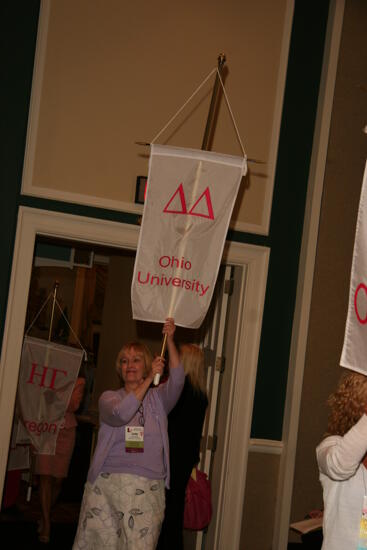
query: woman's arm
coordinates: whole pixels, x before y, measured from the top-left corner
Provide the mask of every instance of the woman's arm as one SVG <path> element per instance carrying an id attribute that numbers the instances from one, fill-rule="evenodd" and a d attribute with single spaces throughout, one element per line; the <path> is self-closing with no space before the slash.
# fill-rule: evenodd
<path id="1" fill-rule="evenodd" d="M 179 367 L 180 362 L 179 355 L 174 339 L 174 335 L 176 327 L 172 318 L 167 318 L 162 330 L 163 334 L 167 335 L 167 346 L 169 358 L 169 367 L 170 369 Z"/>
<path id="2" fill-rule="evenodd" d="M 107 424 L 113 426 L 119 426 L 127 424 L 136 413 L 141 403 L 153 380 L 156 373 L 162 374 L 164 367 L 164 359 L 161 357 L 156 357 L 152 363 L 152 367 L 146 378 L 142 380 L 141 384 L 134 390 L 125 395 L 122 395 L 114 391 L 107 391 L 102 394 L 99 401 L 99 407 L 101 420 Z"/>
<path id="3" fill-rule="evenodd" d="M 81 401 L 83 397 L 85 385 L 85 379 L 80 377 L 76 380 L 72 393 L 67 409 L 67 412 L 73 413 L 74 412 L 79 408 Z"/>
<path id="4" fill-rule="evenodd" d="M 139 407 L 140 403 L 133 392 L 121 396 L 117 391 L 105 391 L 101 396 L 99 400 L 99 404 L 100 420 L 106 424 L 116 427 L 127 424 L 136 413 Z"/>
<path id="5" fill-rule="evenodd" d="M 164 366 L 165 361 L 163 357 L 158 356 L 153 359 L 151 369 L 147 376 L 138 387 L 134 391 L 136 398 L 140 401 L 142 401 L 145 395 L 148 390 L 154 379 L 155 374 L 159 374 L 160 376 L 163 374 Z"/>
<path id="6" fill-rule="evenodd" d="M 343 437 L 339 436 L 330 436 L 320 443 L 316 451 L 318 464 L 320 472 L 335 480 L 344 480 L 349 478 L 354 475 L 367 451 L 367 417 L 365 413 L 361 418 Z"/>
<path id="7" fill-rule="evenodd" d="M 175 326 L 173 318 L 167 318 L 164 324 L 162 333 L 167 335 L 167 346 L 169 358 L 169 366 L 170 372 L 168 380 L 166 383 L 162 384 L 158 387 L 164 408 L 167 414 L 175 405 L 183 389 L 185 378 L 184 370 L 180 360 L 178 351 L 174 340 Z"/>

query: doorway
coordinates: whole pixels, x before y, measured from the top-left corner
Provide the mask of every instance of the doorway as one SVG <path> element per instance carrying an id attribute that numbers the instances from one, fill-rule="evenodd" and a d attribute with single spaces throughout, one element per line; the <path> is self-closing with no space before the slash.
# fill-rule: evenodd
<path id="1" fill-rule="evenodd" d="M 220 520 L 215 526 L 213 548 L 219 548 L 224 540 L 229 547 L 234 549 L 239 547 L 251 417 L 262 316 L 265 291 L 269 252 L 267 248 L 232 242 L 225 244 L 224 261 L 234 266 L 245 267 L 240 278 L 238 301 L 238 313 L 236 317 L 232 343 L 234 382 L 232 386 L 231 403 L 227 413 L 225 433 L 226 446 L 223 457 L 223 467 L 220 473 L 220 482 L 222 486 L 221 501 L 215 504 L 221 508 Z M 38 235 L 74 240 L 79 242 L 134 251 L 137 245 L 139 228 L 135 226 L 21 207 L 20 208 L 8 305 L 1 360 L 2 372 L 0 391 L 0 412 L 4 420 L 0 427 L 0 436 L 3 442 L 10 442 L 11 416 L 9 410 L 13 412 L 21 350 L 32 267 L 34 245 Z M 0 482 L 2 488 L 6 466 L 7 449 L 0 455 Z"/>

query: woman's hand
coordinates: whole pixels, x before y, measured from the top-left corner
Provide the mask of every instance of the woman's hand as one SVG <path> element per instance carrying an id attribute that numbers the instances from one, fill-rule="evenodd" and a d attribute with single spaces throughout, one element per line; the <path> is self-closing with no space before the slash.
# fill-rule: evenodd
<path id="1" fill-rule="evenodd" d="M 158 375 L 162 376 L 164 370 L 165 360 L 162 356 L 157 356 L 153 359 L 152 363 L 150 375 L 151 381 L 155 380 L 154 379 L 155 374 L 160 374 Z"/>
<path id="2" fill-rule="evenodd" d="M 167 345 L 169 360 L 169 368 L 176 368 L 179 364 L 179 355 L 174 340 L 174 335 L 176 328 L 173 318 L 167 318 L 163 326 L 162 332 L 167 336 Z"/>
<path id="3" fill-rule="evenodd" d="M 162 333 L 167 335 L 167 338 L 172 339 L 173 339 L 174 334 L 176 329 L 176 327 L 174 323 L 174 319 L 172 318 L 167 318 L 163 326 Z"/>

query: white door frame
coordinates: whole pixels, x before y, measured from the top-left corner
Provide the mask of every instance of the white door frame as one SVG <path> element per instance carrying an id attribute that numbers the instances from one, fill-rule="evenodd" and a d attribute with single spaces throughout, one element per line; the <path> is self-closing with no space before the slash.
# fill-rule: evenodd
<path id="1" fill-rule="evenodd" d="M 236 381 L 232 398 L 232 406 L 229 413 L 231 419 L 226 437 L 228 441 L 227 451 L 225 459 L 227 466 L 223 473 L 224 489 L 222 502 L 217 504 L 222 510 L 218 540 L 225 541 L 228 548 L 235 550 L 239 548 L 251 421 L 262 319 L 268 267 L 269 248 L 233 242 L 226 242 L 224 260 L 234 265 L 246 266 L 246 281 L 244 285 L 235 341 L 235 363 Z M 0 378 L 0 439 L 2 443 L 0 451 L 0 487 L 1 491 L 4 482 L 17 384 L 35 242 L 37 235 L 45 235 L 128 249 L 136 249 L 140 227 L 137 226 L 24 207 L 20 207 L 19 211 L 12 269 L 1 357 Z"/>

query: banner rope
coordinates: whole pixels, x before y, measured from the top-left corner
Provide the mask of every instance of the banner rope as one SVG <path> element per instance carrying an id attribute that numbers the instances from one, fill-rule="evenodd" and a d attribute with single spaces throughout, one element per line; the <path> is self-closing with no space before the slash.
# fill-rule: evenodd
<path id="1" fill-rule="evenodd" d="M 200 90 L 215 72 L 216 72 L 217 68 L 214 68 L 207 76 L 186 101 L 179 109 L 171 118 L 167 123 L 158 133 L 151 141 L 152 145 L 156 140 L 168 127 L 182 111 L 192 99 Z"/>
<path id="2" fill-rule="evenodd" d="M 44 302 L 39 311 L 35 316 L 33 320 L 28 328 L 25 333 L 25 336 L 27 336 L 29 332 L 38 318 L 44 308 L 50 299 L 53 295 L 52 291 Z"/>
<path id="3" fill-rule="evenodd" d="M 230 114 L 233 125 L 235 129 L 236 135 L 242 151 L 244 157 L 247 159 L 247 156 L 240 135 L 237 124 L 236 124 L 233 112 L 230 105 L 228 96 L 225 89 L 220 73 L 217 67 L 216 67 L 210 71 L 210 72 L 204 79 L 202 82 L 185 102 L 178 110 L 170 119 L 166 124 L 156 135 L 151 141 L 152 145 L 158 138 L 170 125 L 206 83 L 211 77 L 214 73 L 218 73 L 219 80 L 222 88 L 226 103 L 228 109 Z"/>
<path id="4" fill-rule="evenodd" d="M 73 329 L 62 309 L 59 303 L 55 297 L 55 303 L 71 331 L 74 337 L 77 341 L 84 354 L 84 360 L 87 361 L 87 356 L 88 358 L 87 352 L 81 343 L 77 335 Z M 36 315 L 28 328 L 25 333 L 25 336 L 28 336 L 28 334 L 38 318 L 44 308 L 47 304 L 50 299 L 53 295 L 53 292 L 51 292 L 45 301 Z"/>
<path id="5" fill-rule="evenodd" d="M 87 361 L 87 352 L 81 343 L 78 337 L 73 329 L 64 313 L 59 304 L 56 298 L 55 302 L 61 313 L 61 314 L 69 327 L 74 337 L 77 341 L 81 349 L 83 350 L 84 354 L 84 360 Z"/>
<path id="6" fill-rule="evenodd" d="M 247 158 L 242 140 L 241 139 L 240 135 L 235 119 L 232 109 L 230 105 L 229 99 L 226 92 L 220 73 L 220 72 L 217 67 L 216 69 L 222 88 L 223 92 L 230 115 L 236 132 L 237 138 L 239 142 L 244 157 Z"/>

